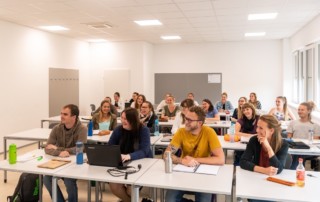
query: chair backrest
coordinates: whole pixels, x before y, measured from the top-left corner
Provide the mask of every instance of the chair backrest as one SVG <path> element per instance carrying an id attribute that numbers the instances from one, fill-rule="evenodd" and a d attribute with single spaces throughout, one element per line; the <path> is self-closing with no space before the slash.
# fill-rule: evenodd
<path id="1" fill-rule="evenodd" d="M 287 154 L 286 161 L 284 167 L 286 169 L 290 169 L 292 162 L 292 158 L 291 154 Z"/>

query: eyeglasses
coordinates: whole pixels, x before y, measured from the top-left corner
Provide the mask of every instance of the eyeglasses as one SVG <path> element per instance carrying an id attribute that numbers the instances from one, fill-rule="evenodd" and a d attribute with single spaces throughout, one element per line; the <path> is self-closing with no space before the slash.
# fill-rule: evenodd
<path id="1" fill-rule="evenodd" d="M 185 117 L 185 121 L 188 122 L 200 121 L 202 120 L 193 120 L 189 118 Z"/>

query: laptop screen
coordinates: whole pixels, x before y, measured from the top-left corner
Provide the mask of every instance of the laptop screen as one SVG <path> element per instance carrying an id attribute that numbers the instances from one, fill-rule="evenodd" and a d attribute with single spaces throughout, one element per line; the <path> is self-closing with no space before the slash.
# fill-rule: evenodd
<path id="1" fill-rule="evenodd" d="M 90 144 L 85 144 L 85 149 L 87 154 L 88 164 L 93 165 L 99 166 L 114 167 L 118 167 L 123 165 L 121 159 L 120 145 L 110 145 Z"/>

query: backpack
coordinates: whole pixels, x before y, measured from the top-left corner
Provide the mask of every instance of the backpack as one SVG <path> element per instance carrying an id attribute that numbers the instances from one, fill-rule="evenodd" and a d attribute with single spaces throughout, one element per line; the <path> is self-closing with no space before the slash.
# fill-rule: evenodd
<path id="1" fill-rule="evenodd" d="M 20 176 L 18 183 L 12 196 L 8 196 L 7 198 L 7 202 L 38 202 L 39 198 L 39 175 L 36 174 L 22 173 Z"/>

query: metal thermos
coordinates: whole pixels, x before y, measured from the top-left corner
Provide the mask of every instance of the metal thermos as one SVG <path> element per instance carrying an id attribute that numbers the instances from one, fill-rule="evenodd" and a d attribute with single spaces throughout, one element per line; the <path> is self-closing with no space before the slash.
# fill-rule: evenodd
<path id="1" fill-rule="evenodd" d="M 165 154 L 166 158 L 165 159 L 165 173 L 172 173 L 172 168 L 173 168 L 171 155 L 171 151 L 166 151 Z"/>

